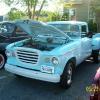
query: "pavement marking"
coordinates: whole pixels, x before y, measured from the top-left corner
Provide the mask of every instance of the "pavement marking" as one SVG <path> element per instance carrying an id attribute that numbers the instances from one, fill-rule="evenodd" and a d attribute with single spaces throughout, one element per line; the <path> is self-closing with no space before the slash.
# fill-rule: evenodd
<path id="1" fill-rule="evenodd" d="M 0 80 L 7 78 L 7 76 L 0 76 Z"/>

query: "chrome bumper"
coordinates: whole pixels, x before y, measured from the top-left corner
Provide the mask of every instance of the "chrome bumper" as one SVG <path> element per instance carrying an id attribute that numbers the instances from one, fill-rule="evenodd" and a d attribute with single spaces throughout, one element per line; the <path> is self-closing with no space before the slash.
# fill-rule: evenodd
<path id="1" fill-rule="evenodd" d="M 12 65 L 8 64 L 5 64 L 5 70 L 7 70 L 7 71 L 12 73 L 15 74 L 19 75 L 30 78 L 39 80 L 51 82 L 56 83 L 60 82 L 60 75 L 50 74 L 40 72 L 27 69 L 26 69 Z"/>

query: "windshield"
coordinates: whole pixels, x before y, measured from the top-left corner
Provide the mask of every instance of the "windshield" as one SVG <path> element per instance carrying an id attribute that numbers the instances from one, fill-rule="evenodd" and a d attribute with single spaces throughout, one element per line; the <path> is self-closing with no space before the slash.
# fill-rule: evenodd
<path id="1" fill-rule="evenodd" d="M 59 35 L 58 33 L 63 34 L 65 34 L 64 33 L 54 27 L 50 25 L 50 26 L 45 25 L 41 26 L 35 25 L 36 26 L 31 26 L 31 30 L 34 36 L 35 35 L 39 35 L 37 36 L 41 35 L 50 36 L 54 36 L 59 37 Z M 62 35 L 62 36 L 63 37 L 65 36 Z M 61 38 L 61 34 L 60 36 Z"/>
<path id="2" fill-rule="evenodd" d="M 52 25 L 61 30 L 69 36 L 72 37 L 79 37 L 80 35 L 80 30 L 78 25 L 72 24 L 49 24 Z"/>

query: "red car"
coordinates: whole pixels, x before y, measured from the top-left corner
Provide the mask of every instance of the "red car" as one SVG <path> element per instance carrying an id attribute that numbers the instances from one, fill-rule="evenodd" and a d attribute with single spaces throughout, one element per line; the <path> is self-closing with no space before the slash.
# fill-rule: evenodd
<path id="1" fill-rule="evenodd" d="M 100 67 L 97 71 L 96 75 L 95 75 L 92 86 L 93 86 L 93 89 L 91 90 L 93 90 L 90 97 L 90 100 L 100 100 Z"/>

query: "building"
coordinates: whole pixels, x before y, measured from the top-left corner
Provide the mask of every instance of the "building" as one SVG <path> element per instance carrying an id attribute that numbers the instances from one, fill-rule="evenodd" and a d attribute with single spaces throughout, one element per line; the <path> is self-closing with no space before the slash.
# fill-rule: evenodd
<path id="1" fill-rule="evenodd" d="M 69 13 L 69 20 L 74 20 L 85 21 L 89 21 L 90 19 L 94 19 L 94 15 L 93 12 L 90 11 L 90 4 L 91 0 L 64 0 L 65 4 L 64 2 L 64 13 Z"/>

